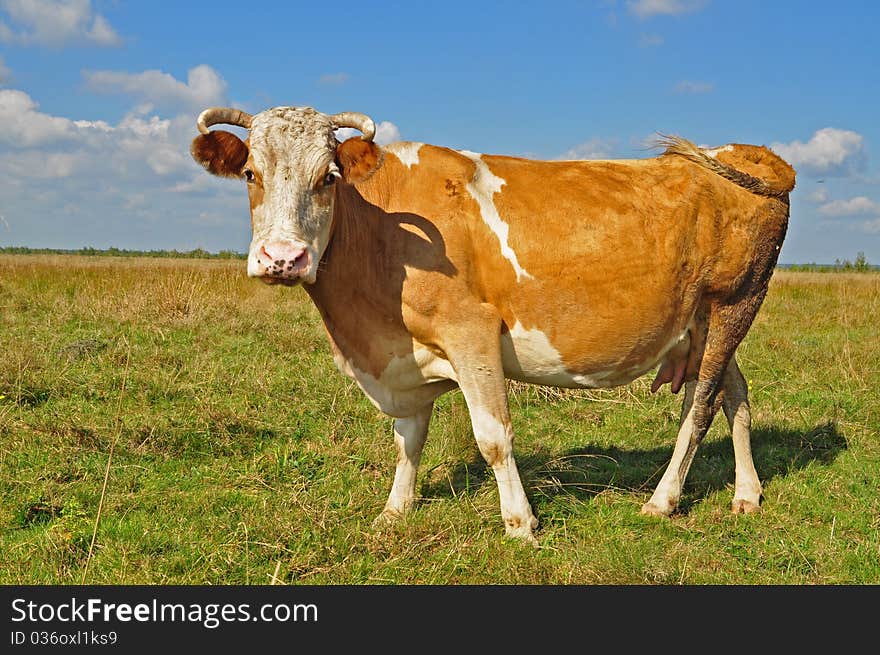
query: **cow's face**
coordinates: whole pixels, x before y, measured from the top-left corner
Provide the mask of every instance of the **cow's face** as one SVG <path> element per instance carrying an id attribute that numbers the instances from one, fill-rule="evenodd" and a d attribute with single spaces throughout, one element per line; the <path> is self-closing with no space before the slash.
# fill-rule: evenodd
<path id="1" fill-rule="evenodd" d="M 279 107 L 251 116 L 237 112 L 243 119 L 238 123 L 250 129 L 246 142 L 231 133 L 217 130 L 209 132 L 201 116 L 199 126 L 203 133 L 192 142 L 191 151 L 194 158 L 213 174 L 244 179 L 247 185 L 250 203 L 252 237 L 248 259 L 248 275 L 272 283 L 294 284 L 300 281 L 311 284 L 316 280 L 319 262 L 329 242 L 332 229 L 336 182 L 344 176 L 347 168 L 354 169 L 351 155 L 366 150 L 375 155 L 376 146 L 370 142 L 374 128 L 371 119 L 359 114 L 324 115 L 310 108 Z M 365 133 L 365 139 L 355 138 L 351 145 L 339 144 L 334 135 L 334 129 L 351 125 L 352 116 Z M 218 120 L 207 122 L 233 122 L 226 113 Z"/>

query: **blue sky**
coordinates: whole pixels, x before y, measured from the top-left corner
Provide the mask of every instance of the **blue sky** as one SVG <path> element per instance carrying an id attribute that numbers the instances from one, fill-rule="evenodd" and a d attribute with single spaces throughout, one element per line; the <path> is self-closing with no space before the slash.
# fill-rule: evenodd
<path id="1" fill-rule="evenodd" d="M 848 1 L 588 0 L 577 2 L 426 2 L 348 3 L 136 2 L 128 0 L 0 0 L 0 245 L 65 248 L 194 249 L 246 251 L 250 236 L 245 189 L 239 182 L 212 178 L 189 159 L 198 111 L 213 104 L 235 105 L 253 113 L 275 105 L 310 105 L 326 113 L 348 110 L 366 112 L 381 124 L 380 140 L 418 140 L 481 152 L 550 158 L 650 157 L 645 145 L 656 132 L 679 134 L 705 146 L 739 142 L 768 145 L 789 160 L 799 172 L 781 263 L 831 263 L 864 253 L 871 263 L 880 263 L 880 47 L 880 3 Z"/>

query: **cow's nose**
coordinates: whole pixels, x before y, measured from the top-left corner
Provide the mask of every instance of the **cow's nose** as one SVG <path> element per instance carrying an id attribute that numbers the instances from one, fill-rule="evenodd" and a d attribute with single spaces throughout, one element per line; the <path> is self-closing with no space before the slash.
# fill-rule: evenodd
<path id="1" fill-rule="evenodd" d="M 288 242 L 272 242 L 263 245 L 258 254 L 258 261 L 264 269 L 266 275 L 287 278 L 295 278 L 308 269 L 309 265 L 309 256 L 307 250 L 302 246 Z"/>

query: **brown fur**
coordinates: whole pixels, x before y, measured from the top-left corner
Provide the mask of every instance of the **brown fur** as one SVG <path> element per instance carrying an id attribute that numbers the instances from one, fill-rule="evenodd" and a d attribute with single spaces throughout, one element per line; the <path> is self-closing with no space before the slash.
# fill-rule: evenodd
<path id="1" fill-rule="evenodd" d="M 733 144 L 733 151 L 720 151 L 716 157 L 720 161 L 750 175 L 767 181 L 776 189 L 786 193 L 790 192 L 795 188 L 796 176 L 794 169 L 778 156 L 766 147 L 743 144 Z"/>
<path id="2" fill-rule="evenodd" d="M 585 375 L 604 370 L 633 368 L 657 355 L 671 335 L 684 329 L 688 315 L 708 315 L 712 297 L 724 297 L 762 281 L 746 276 L 756 266 L 765 267 L 783 237 L 787 213 L 784 207 L 762 212 L 762 204 L 775 202 L 741 190 L 703 167 L 678 158 L 612 162 L 539 162 L 507 157 L 483 156 L 492 173 L 506 180 L 493 202 L 509 227 L 508 243 L 535 279 L 518 281 L 510 264 L 501 254 L 497 237 L 483 221 L 476 201 L 467 193 L 449 195 L 448 187 L 465 188 L 475 171 L 472 162 L 455 151 L 423 145 L 419 165 L 408 170 L 393 156 L 352 195 L 337 199 L 337 219 L 358 229 L 375 228 L 378 234 L 334 235 L 331 260 L 321 274 L 330 289 L 343 286 L 333 281 L 334 260 L 363 262 L 363 252 L 377 252 L 378 275 L 407 270 L 404 280 L 374 279 L 359 265 L 351 271 L 366 312 L 340 310 L 335 329 L 364 333 L 367 307 L 388 304 L 400 317 L 400 348 L 412 337 L 443 352 L 443 332 L 461 321 L 464 307 L 471 302 L 487 302 L 497 307 L 506 326 L 518 321 L 527 329 L 539 329 L 549 336 L 570 371 Z M 420 255 L 434 258 L 415 265 L 401 229 L 400 212 L 405 212 L 424 233 L 438 236 L 413 242 L 436 245 Z M 363 370 L 381 372 L 388 363 L 387 349 L 355 349 L 348 353 Z M 706 319 L 700 320 L 691 341 L 700 352 L 705 341 Z M 450 264 L 462 273 L 452 279 L 429 272 Z M 688 378 L 696 377 L 701 357 L 689 357 Z M 347 257 L 338 256 L 349 238 L 354 241 Z M 393 288 L 398 292 L 380 302 L 367 298 L 387 295 Z M 380 356 L 375 362 L 362 360 L 368 351 Z M 622 372 L 618 384 L 630 381 Z"/>
<path id="3" fill-rule="evenodd" d="M 251 215 L 253 218 L 253 212 L 264 202 L 264 190 L 262 174 L 258 171 L 254 171 L 254 182 L 247 185 Z"/>
<path id="4" fill-rule="evenodd" d="M 381 164 L 381 151 L 377 145 L 372 142 L 365 141 L 359 137 L 353 137 L 338 145 L 336 153 L 336 160 L 345 181 L 354 184 L 367 180 L 370 176 Z"/>
<path id="5" fill-rule="evenodd" d="M 221 130 L 215 130 L 205 134 L 200 135 L 192 141 L 190 150 L 193 158 L 212 174 L 227 177 L 240 177 L 249 153 L 247 145 L 235 135 L 229 132 Z"/>
<path id="6" fill-rule="evenodd" d="M 795 170 L 766 147 L 732 143 L 733 151 L 720 151 L 715 159 L 688 140 L 675 136 L 662 136 L 658 145 L 665 146 L 664 155 L 680 155 L 711 170 L 723 177 L 756 194 L 774 197 L 786 196 L 795 187 Z"/>

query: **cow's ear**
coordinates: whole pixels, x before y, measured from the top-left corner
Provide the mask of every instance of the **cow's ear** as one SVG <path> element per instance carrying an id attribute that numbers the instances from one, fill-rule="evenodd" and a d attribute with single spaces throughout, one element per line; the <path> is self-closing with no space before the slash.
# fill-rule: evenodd
<path id="1" fill-rule="evenodd" d="M 371 141 L 366 141 L 359 137 L 351 137 L 337 147 L 336 156 L 336 162 L 345 181 L 354 184 L 365 180 L 370 177 L 381 164 L 381 149 Z"/>
<path id="2" fill-rule="evenodd" d="M 193 158 L 207 170 L 214 175 L 229 177 L 240 177 L 249 153 L 247 145 L 237 136 L 229 132 L 221 130 L 214 130 L 193 139 L 190 150 Z"/>

